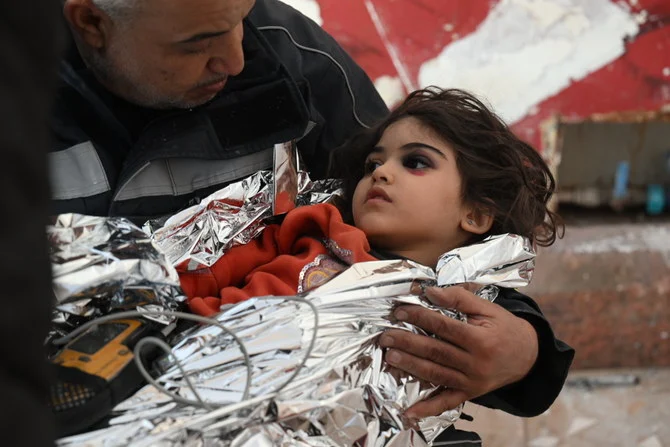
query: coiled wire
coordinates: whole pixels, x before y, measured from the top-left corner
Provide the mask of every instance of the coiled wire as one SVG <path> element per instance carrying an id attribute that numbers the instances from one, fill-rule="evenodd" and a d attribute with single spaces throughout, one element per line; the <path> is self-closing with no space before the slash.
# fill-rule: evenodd
<path id="1" fill-rule="evenodd" d="M 172 348 L 164 341 L 156 337 L 149 336 L 142 339 L 137 343 L 134 349 L 134 361 L 143 378 L 160 392 L 167 395 L 176 402 L 208 410 L 229 406 L 230 404 L 217 405 L 203 400 L 192 381 L 188 376 L 182 364 L 172 353 Z M 126 311 L 100 317 L 85 323 L 66 336 L 52 341 L 56 345 L 63 345 L 90 329 L 108 321 L 149 316 L 164 316 L 178 318 L 215 326 L 231 336 L 239 346 L 244 359 L 246 371 L 246 380 L 240 403 L 249 400 L 251 390 L 252 370 L 251 359 L 245 344 L 235 333 L 220 322 L 214 319 L 177 311 L 142 310 L 140 311 Z M 159 383 L 150 375 L 142 361 L 141 357 L 142 349 L 148 345 L 154 345 L 162 350 L 173 359 L 188 387 L 194 395 L 196 400 L 187 399 L 172 392 Z M 273 393 L 266 395 L 266 400 L 272 398 L 293 382 L 304 367 L 315 346 L 319 324 L 319 317 L 318 310 L 314 304 L 304 298 L 295 296 L 265 296 L 256 298 L 258 300 L 276 300 L 291 301 L 306 304 L 311 308 L 314 316 L 314 326 L 311 339 L 306 351 L 305 355 L 298 366 L 284 383 L 279 386 Z"/>

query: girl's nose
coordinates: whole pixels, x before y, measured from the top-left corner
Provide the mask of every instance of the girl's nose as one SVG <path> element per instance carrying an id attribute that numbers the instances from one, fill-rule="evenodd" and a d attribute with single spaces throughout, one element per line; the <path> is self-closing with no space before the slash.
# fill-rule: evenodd
<path id="1" fill-rule="evenodd" d="M 377 182 L 381 182 L 390 183 L 392 180 L 391 167 L 389 166 L 389 162 L 385 162 L 374 170 L 372 174 L 373 181 Z"/>

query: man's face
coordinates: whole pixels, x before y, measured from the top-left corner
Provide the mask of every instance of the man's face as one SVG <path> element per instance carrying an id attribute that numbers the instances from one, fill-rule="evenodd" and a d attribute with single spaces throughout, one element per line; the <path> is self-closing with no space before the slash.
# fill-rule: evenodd
<path id="1" fill-rule="evenodd" d="M 95 52 L 88 62 L 102 83 L 114 93 L 136 104 L 157 109 L 195 107 L 212 99 L 224 86 L 229 76 L 240 74 L 244 66 L 244 56 L 242 48 L 243 30 L 242 20 L 248 15 L 256 0 L 142 0 L 139 11 L 133 11 L 126 24 L 119 18 L 111 25 L 102 51 Z"/>

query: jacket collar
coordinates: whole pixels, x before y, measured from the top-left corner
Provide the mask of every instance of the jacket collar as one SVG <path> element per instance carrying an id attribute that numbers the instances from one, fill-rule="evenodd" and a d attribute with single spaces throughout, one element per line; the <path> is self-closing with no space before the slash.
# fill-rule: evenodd
<path id="1" fill-rule="evenodd" d="M 131 170 L 155 158 L 184 157 L 211 159 L 226 159 L 268 148 L 274 144 L 300 137 L 307 127 L 309 119 L 306 92 L 301 91 L 265 39 L 249 20 L 245 18 L 243 43 L 245 54 L 245 68 L 239 76 L 232 77 L 220 94 L 207 104 L 190 110 L 158 111 L 131 104 L 105 90 L 97 81 L 83 62 L 73 42 L 61 68 L 61 77 L 64 88 L 74 89 L 101 120 L 127 144 L 131 146 L 126 163 Z"/>

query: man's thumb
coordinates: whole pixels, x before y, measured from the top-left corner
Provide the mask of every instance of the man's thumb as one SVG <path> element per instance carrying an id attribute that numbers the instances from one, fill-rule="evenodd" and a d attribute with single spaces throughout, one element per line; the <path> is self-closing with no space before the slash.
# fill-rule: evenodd
<path id="1" fill-rule="evenodd" d="M 465 402 L 468 398 L 466 393 L 460 390 L 446 389 L 438 394 L 423 401 L 416 403 L 406 411 L 405 415 L 408 419 L 415 420 L 422 419 L 431 416 L 438 416 L 446 411 L 456 409 L 461 403 Z"/>
<path id="2" fill-rule="evenodd" d="M 487 306 L 492 304 L 461 287 L 453 286 L 444 288 L 434 287 L 426 289 L 426 297 L 434 304 L 447 309 L 452 309 L 468 315 L 475 315 L 486 314 Z"/>

